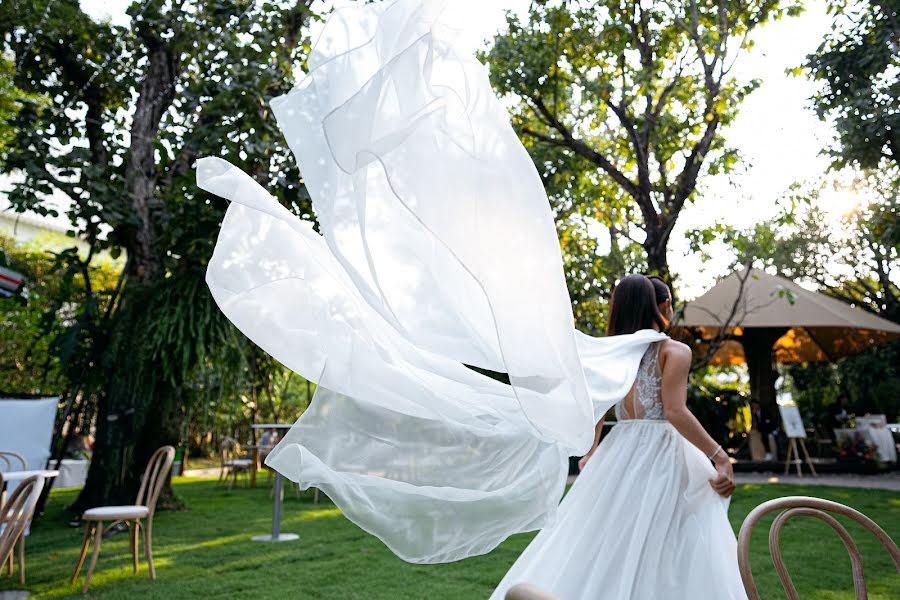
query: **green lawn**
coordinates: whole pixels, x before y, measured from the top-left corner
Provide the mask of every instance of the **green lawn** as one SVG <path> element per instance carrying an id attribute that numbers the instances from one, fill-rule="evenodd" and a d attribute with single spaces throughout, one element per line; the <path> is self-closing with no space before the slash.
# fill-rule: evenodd
<path id="1" fill-rule="evenodd" d="M 272 504 L 265 484 L 258 489 L 237 488 L 229 491 L 208 480 L 176 478 L 175 490 L 188 507 L 186 512 L 157 514 L 155 524 L 157 580 L 151 583 L 142 557 L 141 572 L 132 575 L 124 533 L 105 540 L 88 598 L 262 598 L 399 599 L 404 598 L 451 599 L 486 598 L 533 535 L 516 535 L 490 554 L 452 564 L 425 566 L 407 564 L 394 557 L 378 540 L 349 523 L 328 500 L 315 506 L 308 491 L 298 500 L 293 493 L 286 493 L 283 531 L 301 534 L 299 541 L 270 544 L 251 542 L 250 537 L 269 530 Z M 840 541 L 823 522 L 802 518 L 791 521 L 784 530 L 785 558 L 803 599 L 849 599 L 853 597 L 849 561 Z M 84 531 L 67 527 L 64 506 L 74 498 L 74 491 L 54 492 L 45 514 L 28 539 L 28 589 L 39 598 L 80 597 L 81 579 L 74 585 L 68 584 Z M 900 495 L 893 492 L 820 487 L 744 485 L 736 492 L 731 513 L 735 529 L 752 507 L 765 500 L 781 495 L 814 495 L 851 505 L 877 520 L 896 540 L 900 531 Z M 900 577 L 894 570 L 888 556 L 864 530 L 852 524 L 851 531 L 861 547 L 872 600 L 899 597 Z M 767 553 L 768 519 L 754 537 L 754 569 L 764 598 L 784 598 Z M 17 579 L 0 578 L 0 590 L 18 588 Z"/>

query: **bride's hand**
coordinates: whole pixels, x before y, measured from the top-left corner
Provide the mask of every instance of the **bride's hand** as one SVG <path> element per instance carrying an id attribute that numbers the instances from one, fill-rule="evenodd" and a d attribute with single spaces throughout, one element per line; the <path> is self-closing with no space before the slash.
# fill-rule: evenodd
<path id="1" fill-rule="evenodd" d="M 731 464 L 724 452 L 721 452 L 717 458 L 715 465 L 717 476 L 710 480 L 710 484 L 716 493 L 726 498 L 731 496 L 735 488 L 733 469 Z"/>

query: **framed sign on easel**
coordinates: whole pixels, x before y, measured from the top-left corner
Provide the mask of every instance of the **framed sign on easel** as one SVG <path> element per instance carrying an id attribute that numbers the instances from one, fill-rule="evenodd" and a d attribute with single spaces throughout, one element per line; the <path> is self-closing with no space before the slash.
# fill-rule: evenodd
<path id="1" fill-rule="evenodd" d="M 789 472 L 792 461 L 796 465 L 797 477 L 802 477 L 801 461 L 798 449 L 802 449 L 805 460 L 813 476 L 818 476 L 810 458 L 805 444 L 806 432 L 798 407 L 794 404 L 783 404 L 778 406 L 786 435 L 789 439 L 785 469 L 785 476 Z"/>

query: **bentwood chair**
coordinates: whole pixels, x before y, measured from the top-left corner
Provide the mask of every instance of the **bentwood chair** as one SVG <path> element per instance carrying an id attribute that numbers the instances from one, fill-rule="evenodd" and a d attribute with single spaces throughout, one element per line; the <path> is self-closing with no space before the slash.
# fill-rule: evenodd
<path id="1" fill-rule="evenodd" d="M 129 540 L 133 561 L 133 572 L 138 573 L 138 539 L 142 530 L 144 553 L 148 566 L 151 579 L 155 579 L 155 571 L 152 554 L 152 527 L 156 504 L 160 493 L 172 467 L 176 450 L 171 446 L 163 446 L 154 452 L 144 472 L 135 505 L 95 507 L 83 513 L 82 519 L 87 523 L 87 527 L 80 556 L 71 580 L 74 584 L 84 563 L 92 535 L 94 547 L 82 591 L 86 593 L 99 555 L 105 523 L 110 522 L 106 530 L 120 523 L 125 523 L 129 529 Z M 146 525 L 140 522 L 146 517 Z"/>
<path id="2" fill-rule="evenodd" d="M 12 471 L 19 470 L 24 471 L 28 470 L 28 464 L 26 459 L 20 454 L 16 452 L 8 450 L 0 450 L 0 472 L 5 471 Z M 6 496 L 6 492 L 4 487 L 0 484 L 0 509 L 5 504 Z"/>
<path id="3" fill-rule="evenodd" d="M 20 454 L 16 452 L 7 450 L 0 450 L 0 471 L 21 470 L 23 471 L 28 470 L 27 460 Z"/>
<path id="4" fill-rule="evenodd" d="M 18 559 L 19 579 L 21 584 L 25 585 L 25 531 L 33 516 L 35 507 L 44 485 L 44 478 L 39 475 L 34 475 L 22 481 L 11 494 L 8 501 L 0 511 L 0 565 L 7 564 L 8 572 L 12 576 L 14 551 L 17 541 L 19 545 Z M 0 474 L 0 485 L 2 485 L 2 474 Z"/>
<path id="5" fill-rule="evenodd" d="M 896 568 L 900 571 L 900 550 L 888 534 L 873 521 L 858 511 L 841 504 L 813 497 L 794 496 L 774 499 L 759 505 L 744 519 L 738 538 L 738 562 L 741 575 L 749 600 L 761 600 L 751 572 L 749 543 L 753 527 L 769 512 L 782 511 L 774 520 L 769 531 L 769 547 L 773 562 L 786 593 L 788 600 L 800 600 L 797 592 L 783 561 L 780 546 L 780 533 L 785 523 L 794 516 L 808 516 L 817 518 L 828 524 L 842 540 L 850 556 L 856 600 L 862 600 L 868 597 L 860 554 L 854 541 L 843 525 L 828 513 L 833 513 L 852 519 L 870 531 L 887 550 L 895 564 Z"/>

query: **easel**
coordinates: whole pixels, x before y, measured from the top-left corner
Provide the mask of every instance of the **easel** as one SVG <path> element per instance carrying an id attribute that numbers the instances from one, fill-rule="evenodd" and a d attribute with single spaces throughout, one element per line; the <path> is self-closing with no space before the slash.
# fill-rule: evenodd
<path id="1" fill-rule="evenodd" d="M 793 453 L 794 461 L 798 477 L 802 477 L 801 461 L 799 456 L 798 447 L 798 439 L 799 445 L 803 452 L 806 462 L 810 469 L 813 476 L 818 476 L 808 453 L 804 438 L 797 438 L 791 437 L 789 440 L 784 474 L 787 475 L 789 472 Z"/>
<path id="2" fill-rule="evenodd" d="M 802 449 L 805 460 L 810 469 L 813 476 L 817 476 L 817 473 L 811 460 L 805 444 L 806 432 L 798 407 L 794 404 L 786 405 L 781 404 L 778 406 L 785 432 L 789 439 L 784 475 L 788 475 L 792 459 L 796 467 L 798 477 L 802 477 L 801 461 L 799 453 L 798 446 Z"/>

